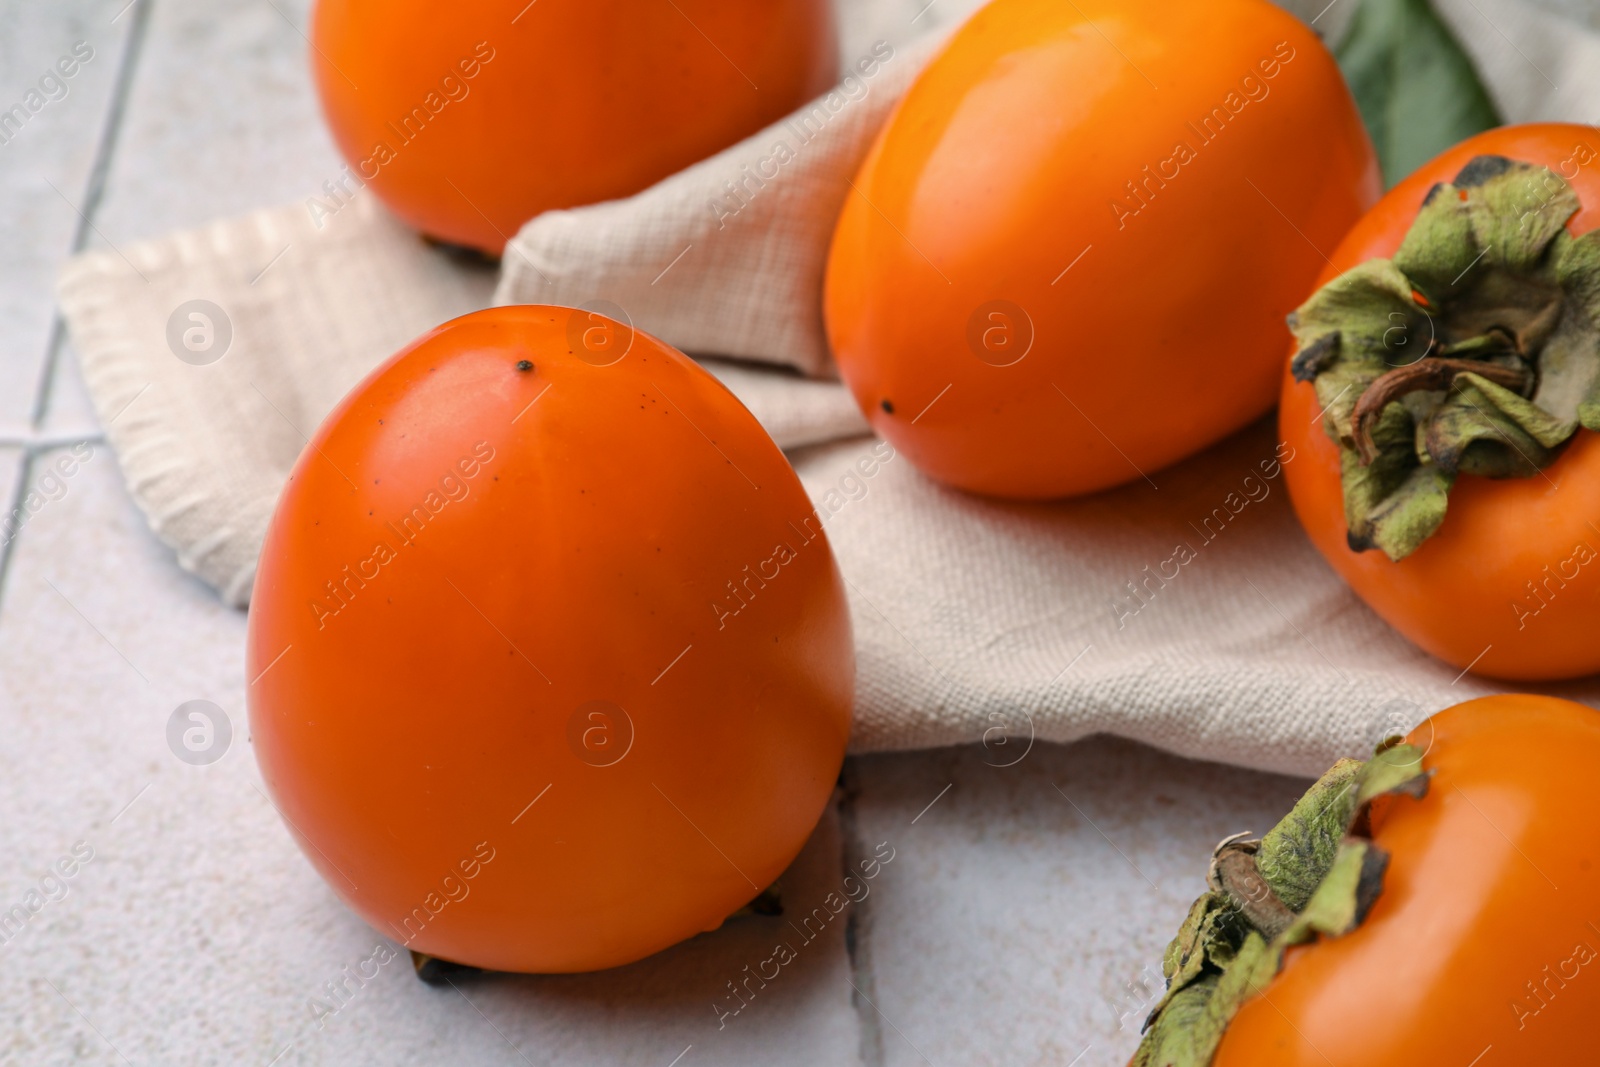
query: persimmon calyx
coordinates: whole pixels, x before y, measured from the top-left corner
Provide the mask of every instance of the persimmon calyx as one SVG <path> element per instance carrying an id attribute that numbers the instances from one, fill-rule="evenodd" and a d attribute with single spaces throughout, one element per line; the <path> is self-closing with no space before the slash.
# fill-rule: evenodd
<path id="1" fill-rule="evenodd" d="M 1548 168 L 1495 156 L 1477 156 L 1448 183 L 1434 185 L 1393 259 L 1370 259 L 1328 283 L 1288 317 L 1298 347 L 1290 368 L 1296 380 L 1313 382 L 1326 433 L 1339 444 L 1348 542 L 1354 552 L 1378 547 L 1393 561 L 1413 553 L 1443 522 L 1450 490 L 1460 473 L 1500 478 L 1533 476 L 1554 460 L 1579 427 L 1600 431 L 1600 230 L 1574 239 L 1565 226 L 1581 205 L 1568 183 Z"/>
<path id="2" fill-rule="evenodd" d="M 1369 761 L 1341 760 L 1305 793 L 1286 817 L 1261 839 L 1227 838 L 1214 850 L 1205 891 L 1194 903 L 1162 959 L 1167 990 L 1145 1021 L 1144 1036 L 1128 1067 L 1205 1067 L 1211 1062 L 1229 1023 L 1243 1004 L 1274 979 L 1289 948 L 1322 936 L 1339 937 L 1358 927 L 1381 892 L 1389 856 L 1369 838 L 1369 807 L 1378 796 L 1402 794 L 1418 797 L 1426 794 L 1430 773 L 1423 765 L 1424 752 L 1414 746 L 1385 742 Z"/>

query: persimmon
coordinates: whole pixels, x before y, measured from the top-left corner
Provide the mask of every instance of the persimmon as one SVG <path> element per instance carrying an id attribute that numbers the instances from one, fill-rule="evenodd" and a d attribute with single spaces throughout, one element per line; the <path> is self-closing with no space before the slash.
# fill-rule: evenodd
<path id="1" fill-rule="evenodd" d="M 1561 679 L 1600 671 L 1600 449 L 1594 382 L 1600 370 L 1600 235 L 1600 141 L 1590 126 L 1537 124 L 1490 130 L 1448 150 L 1393 188 L 1335 249 L 1313 295 L 1292 320 L 1299 343 L 1282 380 L 1280 433 L 1300 458 L 1287 467 L 1287 483 L 1296 513 L 1321 554 L 1370 607 L 1411 642 L 1458 668 L 1512 679 Z"/>
<path id="2" fill-rule="evenodd" d="M 1134 1067 L 1413 1067 L 1418 1064 L 1561 1064 L 1591 1062 L 1600 989 L 1600 800 L 1591 784 L 1600 761 L 1600 713 L 1584 705 L 1542 696 L 1500 695 L 1470 701 L 1439 712 L 1402 739 L 1387 741 L 1367 764 L 1344 760 L 1310 790 L 1287 818 L 1259 841 L 1224 841 L 1212 862 L 1209 885 L 1166 954 L 1169 991 L 1154 1013 Z"/>
<path id="3" fill-rule="evenodd" d="M 277 506 L 262 550 L 248 624 L 249 721 L 263 779 L 290 832 L 335 893 L 379 931 L 430 957 L 496 970 L 559 973 L 625 964 L 718 924 L 781 874 L 809 836 L 834 787 L 849 733 L 854 666 L 847 602 L 827 538 L 795 473 L 753 416 L 713 377 L 667 345 L 604 316 L 557 307 L 511 306 L 477 312 L 434 329 L 381 366 L 343 400 L 306 445 Z"/>
<path id="4" fill-rule="evenodd" d="M 320 210 L 334 210 L 361 184 L 367 182 L 393 212 L 428 236 L 498 254 L 523 223 L 544 211 L 628 196 L 766 126 L 832 85 L 838 68 L 833 16 L 828 0 L 677 0 L 642 4 L 628 0 L 464 0 L 443 7 L 425 0 L 318 0 L 312 18 L 310 56 L 325 117 L 349 170 Z"/>
<path id="5" fill-rule="evenodd" d="M 1283 316 L 1301 300 L 1332 247 L 1378 196 L 1381 181 L 1370 143 L 1333 59 L 1306 25 L 1265 0 L 1176 5 L 1155 0 L 995 0 L 972 16 L 917 78 L 875 141 L 852 184 L 833 237 L 825 278 L 826 329 L 841 373 L 875 429 L 924 472 L 955 487 L 1004 497 L 1045 498 L 1085 493 L 1149 475 L 1246 425 L 1270 409 L 1277 393 Z"/>

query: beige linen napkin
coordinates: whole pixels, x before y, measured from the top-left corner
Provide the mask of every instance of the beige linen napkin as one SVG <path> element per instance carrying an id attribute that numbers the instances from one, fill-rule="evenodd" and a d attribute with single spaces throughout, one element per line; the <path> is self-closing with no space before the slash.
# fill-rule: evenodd
<path id="1" fill-rule="evenodd" d="M 436 323 L 494 301 L 606 306 L 689 352 L 745 361 L 710 363 L 786 449 L 823 516 L 849 586 L 859 651 L 857 750 L 983 742 L 997 767 L 1022 757 L 1032 741 L 1111 731 L 1193 756 L 1308 773 L 1431 711 L 1492 687 L 1417 653 L 1358 602 L 1310 549 L 1287 506 L 1272 426 L 1264 424 L 1145 482 L 1082 500 L 1045 505 L 999 504 L 944 490 L 870 437 L 844 389 L 834 382 L 821 330 L 818 292 L 830 228 L 861 153 L 931 46 L 863 35 L 847 52 L 851 77 L 833 94 L 757 135 L 627 200 L 548 214 L 530 222 L 509 246 L 499 277 L 425 246 L 364 194 L 318 226 L 299 204 L 122 249 L 79 256 L 64 270 L 59 294 L 94 402 L 138 504 L 181 562 L 234 604 L 244 604 L 274 498 L 308 435 L 343 393 L 391 352 Z M 1587 120 L 1600 99 L 1600 37 L 1577 23 L 1516 0 L 1439 0 L 1439 7 L 1476 60 L 1507 120 Z M 877 0 L 848 9 L 850 25 L 909 19 L 898 0 Z M 1318 26 L 1336 22 L 1351 5 L 1334 0 Z M 1562 691 L 1594 700 L 1600 689 L 1588 681 Z M 1194 555 L 1166 579 L 1179 544 Z M 1322 2 L 1299 7 L 1315 19 Z"/>

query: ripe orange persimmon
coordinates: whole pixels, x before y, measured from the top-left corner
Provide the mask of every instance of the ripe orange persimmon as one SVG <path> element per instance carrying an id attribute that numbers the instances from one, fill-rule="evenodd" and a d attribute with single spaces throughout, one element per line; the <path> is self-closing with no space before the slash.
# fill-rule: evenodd
<path id="1" fill-rule="evenodd" d="M 1508 679 L 1559 679 L 1600 671 L 1600 438 L 1584 427 L 1550 449 L 1541 469 L 1513 471 L 1523 477 L 1479 477 L 1464 463 L 1438 527 L 1414 548 L 1416 537 L 1386 553 L 1352 530 L 1341 488 L 1341 447 L 1325 429 L 1326 414 L 1317 389 L 1328 392 L 1335 415 L 1367 389 L 1364 378 L 1339 398 L 1338 380 L 1315 388 L 1310 380 L 1297 380 L 1291 367 L 1283 376 L 1279 431 L 1300 457 L 1286 468 L 1288 487 L 1298 516 L 1320 553 L 1373 610 L 1414 644 L 1457 667 Z M 1574 237 L 1600 226 L 1600 140 L 1590 126 L 1540 124 L 1492 129 L 1448 150 L 1393 188 L 1334 251 L 1318 285 L 1398 252 L 1436 183 L 1448 183 L 1449 202 L 1468 208 L 1487 187 L 1472 174 L 1502 171 L 1510 162 L 1535 165 L 1525 191 L 1513 187 L 1504 215 L 1506 235 L 1524 234 L 1545 223 Z M 1514 320 L 1523 313 L 1496 307 L 1469 329 L 1452 329 L 1480 297 L 1471 284 L 1492 276 L 1507 257 L 1485 245 L 1480 260 L 1458 275 L 1453 265 L 1436 282 L 1414 277 L 1415 292 L 1377 325 L 1391 341 L 1387 369 L 1410 373 L 1430 362 L 1414 356 L 1464 347 L 1461 338 L 1499 322 L 1521 336 Z M 1505 455 L 1518 464 L 1540 449 L 1503 425 L 1494 432 L 1511 445 Z M 1514 337 L 1496 358 L 1514 364 Z M 1467 410 L 1476 419 L 1488 405 L 1480 395 Z M 1465 245 L 1457 256 L 1465 267 L 1475 254 Z M 1499 287 L 1487 294 L 1491 303 L 1506 303 Z M 1565 190 L 1536 169 L 1541 166 L 1560 179 Z M 1552 377 L 1531 377 L 1527 393 Z M 1410 423 L 1399 427 L 1400 436 L 1416 435 Z M 1303 341 L 1317 330 L 1302 325 Z M 1536 342 L 1523 354 L 1537 359 Z M 1302 366 L 1302 379 L 1317 368 Z"/>
<path id="2" fill-rule="evenodd" d="M 543 211 L 628 196 L 768 125 L 833 83 L 837 65 L 833 17 L 828 0 L 686 0 L 644 4 L 622 0 L 464 0 L 444 6 L 422 0 L 318 0 L 312 19 L 311 58 L 324 113 L 356 184 L 368 182 L 390 209 L 426 235 L 498 254 L 522 224 Z"/>
<path id="3" fill-rule="evenodd" d="M 863 162 L 836 227 L 826 274 L 825 311 L 829 338 L 841 372 L 873 426 L 926 473 L 959 488 L 1009 497 L 1044 498 L 1089 492 L 1146 475 L 1229 434 L 1271 409 L 1277 389 L 1283 316 L 1301 299 L 1330 249 L 1380 193 L 1377 165 L 1356 108 L 1329 53 L 1303 23 L 1264 0 L 1175 5 L 1161 0 L 994 0 L 963 26 L 907 92 Z"/>
<path id="4" fill-rule="evenodd" d="M 526 972 L 568 972 L 624 964 L 714 926 L 781 874 L 806 840 L 833 790 L 848 736 L 855 660 L 843 585 L 815 511 L 782 453 L 744 407 L 713 377 L 670 347 L 608 318 L 563 308 L 511 305 L 471 314 L 435 329 L 385 363 L 339 404 L 306 447 L 278 504 L 262 551 L 248 626 L 249 720 L 262 775 L 293 837 L 333 890 L 376 929 L 420 952 L 479 967 Z"/>
<path id="5" fill-rule="evenodd" d="M 1354 931 L 1289 949 L 1281 971 L 1238 1010 L 1221 1041 L 1212 1067 L 1412 1067 L 1419 1064 L 1576 1064 L 1594 1061 L 1594 1021 L 1600 1009 L 1600 796 L 1593 787 L 1594 769 L 1600 765 L 1600 715 L 1588 707 L 1548 697 L 1513 695 L 1472 700 L 1435 715 L 1410 735 L 1431 775 L 1423 797 L 1394 796 L 1372 810 L 1372 841 L 1390 856 L 1376 900 Z"/>

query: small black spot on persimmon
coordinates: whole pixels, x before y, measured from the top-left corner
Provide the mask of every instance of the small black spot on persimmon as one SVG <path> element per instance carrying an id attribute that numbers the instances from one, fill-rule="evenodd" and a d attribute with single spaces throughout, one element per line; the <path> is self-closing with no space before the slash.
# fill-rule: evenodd
<path id="1" fill-rule="evenodd" d="M 527 372 L 534 370 L 534 365 L 531 360 L 521 359 L 515 365 L 515 369 L 520 372 Z"/>
<path id="2" fill-rule="evenodd" d="M 889 399 L 885 398 L 880 400 L 880 408 L 887 414 L 894 414 L 894 407 L 892 403 Z"/>

